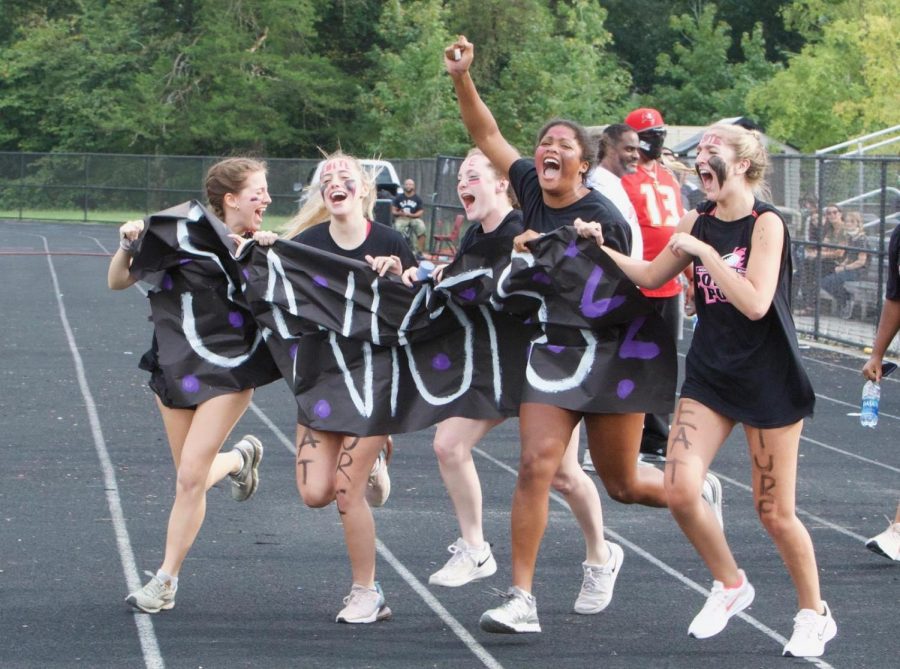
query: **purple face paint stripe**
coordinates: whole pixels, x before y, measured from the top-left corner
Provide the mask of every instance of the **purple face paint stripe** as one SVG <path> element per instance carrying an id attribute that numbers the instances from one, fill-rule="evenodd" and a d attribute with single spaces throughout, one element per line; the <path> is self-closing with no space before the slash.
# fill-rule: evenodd
<path id="1" fill-rule="evenodd" d="M 626 334 L 625 339 L 619 351 L 619 357 L 623 359 L 634 358 L 644 360 L 649 360 L 657 357 L 660 353 L 660 348 L 655 342 L 640 342 L 635 340 L 634 337 L 646 321 L 646 317 L 642 316 L 634 320 L 630 325 Z"/>

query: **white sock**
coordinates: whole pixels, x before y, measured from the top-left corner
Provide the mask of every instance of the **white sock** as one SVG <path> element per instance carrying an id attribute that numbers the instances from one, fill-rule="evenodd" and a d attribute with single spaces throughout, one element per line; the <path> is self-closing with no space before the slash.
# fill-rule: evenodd
<path id="1" fill-rule="evenodd" d="M 159 569 L 156 574 L 157 579 L 164 583 L 168 583 L 173 590 L 177 589 L 178 583 L 178 577 L 173 576 Z"/>

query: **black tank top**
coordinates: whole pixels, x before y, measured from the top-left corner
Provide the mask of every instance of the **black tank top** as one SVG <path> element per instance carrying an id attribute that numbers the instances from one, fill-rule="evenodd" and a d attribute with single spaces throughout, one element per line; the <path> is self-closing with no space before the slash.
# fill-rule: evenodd
<path id="1" fill-rule="evenodd" d="M 728 418 L 759 428 L 771 428 L 789 425 L 813 413 L 815 396 L 801 359 L 790 308 L 791 280 L 792 271 L 789 233 L 780 212 L 772 205 L 756 200 L 751 215 L 735 221 L 723 221 L 715 217 L 715 203 L 703 202 L 697 208 L 699 214 L 690 234 L 713 247 L 726 262 L 741 274 L 745 273 L 752 252 L 751 241 L 756 219 L 765 212 L 773 212 L 782 221 L 784 236 L 777 288 L 770 308 L 762 319 L 753 322 L 734 307 L 718 287 L 698 258 L 694 258 L 695 299 L 698 321 L 686 362 L 686 376 L 681 395 L 698 401 Z"/>

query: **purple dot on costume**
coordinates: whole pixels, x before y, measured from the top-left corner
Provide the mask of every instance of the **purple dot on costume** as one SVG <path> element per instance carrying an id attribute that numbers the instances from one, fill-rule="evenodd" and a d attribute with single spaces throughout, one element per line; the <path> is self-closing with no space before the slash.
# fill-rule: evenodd
<path id="1" fill-rule="evenodd" d="M 296 359 L 296 357 L 298 349 L 298 344 L 293 344 L 290 348 L 290 353 L 291 359 Z"/>
<path id="2" fill-rule="evenodd" d="M 192 262 L 194 260 L 190 258 L 183 258 L 185 259 L 181 259 L 179 262 L 180 265 L 185 265 Z"/>
<path id="3" fill-rule="evenodd" d="M 187 375 L 181 379 L 181 385 L 183 390 L 188 393 L 195 393 L 199 391 L 200 387 L 200 383 L 197 377 L 193 375 Z"/>
<path id="4" fill-rule="evenodd" d="M 554 354 L 558 354 L 565 350 L 565 346 L 557 345 L 548 345 L 547 348 L 549 350 Z"/>
<path id="5" fill-rule="evenodd" d="M 567 257 L 573 257 L 577 256 L 578 252 L 576 246 L 576 241 L 571 241 L 563 254 Z"/>
<path id="6" fill-rule="evenodd" d="M 313 282 L 318 285 L 322 287 L 328 287 L 328 283 L 327 279 L 321 276 L 317 275 L 313 278 Z"/>
<path id="7" fill-rule="evenodd" d="M 170 290 L 173 288 L 174 284 L 173 280 L 169 274 L 165 274 L 162 279 L 161 284 L 163 290 Z"/>
<path id="8" fill-rule="evenodd" d="M 249 280 L 250 278 L 250 272 L 248 268 L 242 268 L 242 273 L 245 279 Z"/>
<path id="9" fill-rule="evenodd" d="M 631 394 L 635 387 L 635 385 L 633 381 L 629 379 L 623 379 L 618 383 L 617 388 L 617 394 L 620 399 L 625 399 Z"/>
<path id="10" fill-rule="evenodd" d="M 451 364 L 449 357 L 445 354 L 441 353 L 437 353 L 432 359 L 432 367 L 436 370 L 441 371 L 445 371 L 450 368 Z"/>
<path id="11" fill-rule="evenodd" d="M 331 407 L 328 401 L 321 399 L 314 405 L 313 410 L 316 416 L 320 418 L 328 418 L 331 413 Z"/>
<path id="12" fill-rule="evenodd" d="M 550 285 L 552 283 L 550 277 L 546 274 L 542 272 L 537 272 L 533 275 L 532 280 L 537 283 L 541 283 L 546 285 Z"/>
<path id="13" fill-rule="evenodd" d="M 470 301 L 476 298 L 477 292 L 474 287 L 469 287 L 459 293 L 460 298 L 466 301 Z"/>
<path id="14" fill-rule="evenodd" d="M 244 317 L 240 312 L 236 311 L 230 311 L 228 317 L 229 322 L 233 328 L 239 328 L 243 326 L 244 322 Z"/>

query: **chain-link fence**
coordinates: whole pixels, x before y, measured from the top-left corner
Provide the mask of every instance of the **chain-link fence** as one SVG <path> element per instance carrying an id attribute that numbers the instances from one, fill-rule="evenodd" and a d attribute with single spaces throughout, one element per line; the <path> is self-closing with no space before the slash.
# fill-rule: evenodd
<path id="1" fill-rule="evenodd" d="M 774 155 L 768 176 L 772 202 L 782 210 L 790 228 L 795 263 L 794 296 L 798 331 L 810 337 L 857 345 L 871 343 L 883 299 L 888 238 L 900 219 L 900 158 Z M 205 171 L 220 158 L 210 157 L 0 152 L 0 218 L 75 221 L 121 221 L 155 212 L 191 198 L 202 199 Z M 450 233 L 455 218 L 463 212 L 456 193 L 457 173 L 463 157 L 439 156 L 435 158 L 392 160 L 401 182 L 412 177 L 425 204 L 430 248 L 434 247 L 434 235 Z M 273 201 L 266 214 L 277 222 L 294 214 L 301 191 L 313 174 L 319 159 L 267 159 L 269 189 Z M 846 219 L 857 212 L 862 218 L 865 235 L 851 238 L 844 234 L 821 235 L 815 225 L 834 204 Z M 828 278 L 836 272 L 835 254 L 858 260 L 863 252 L 866 257 L 863 271 L 855 273 L 852 281 L 839 282 Z"/>

